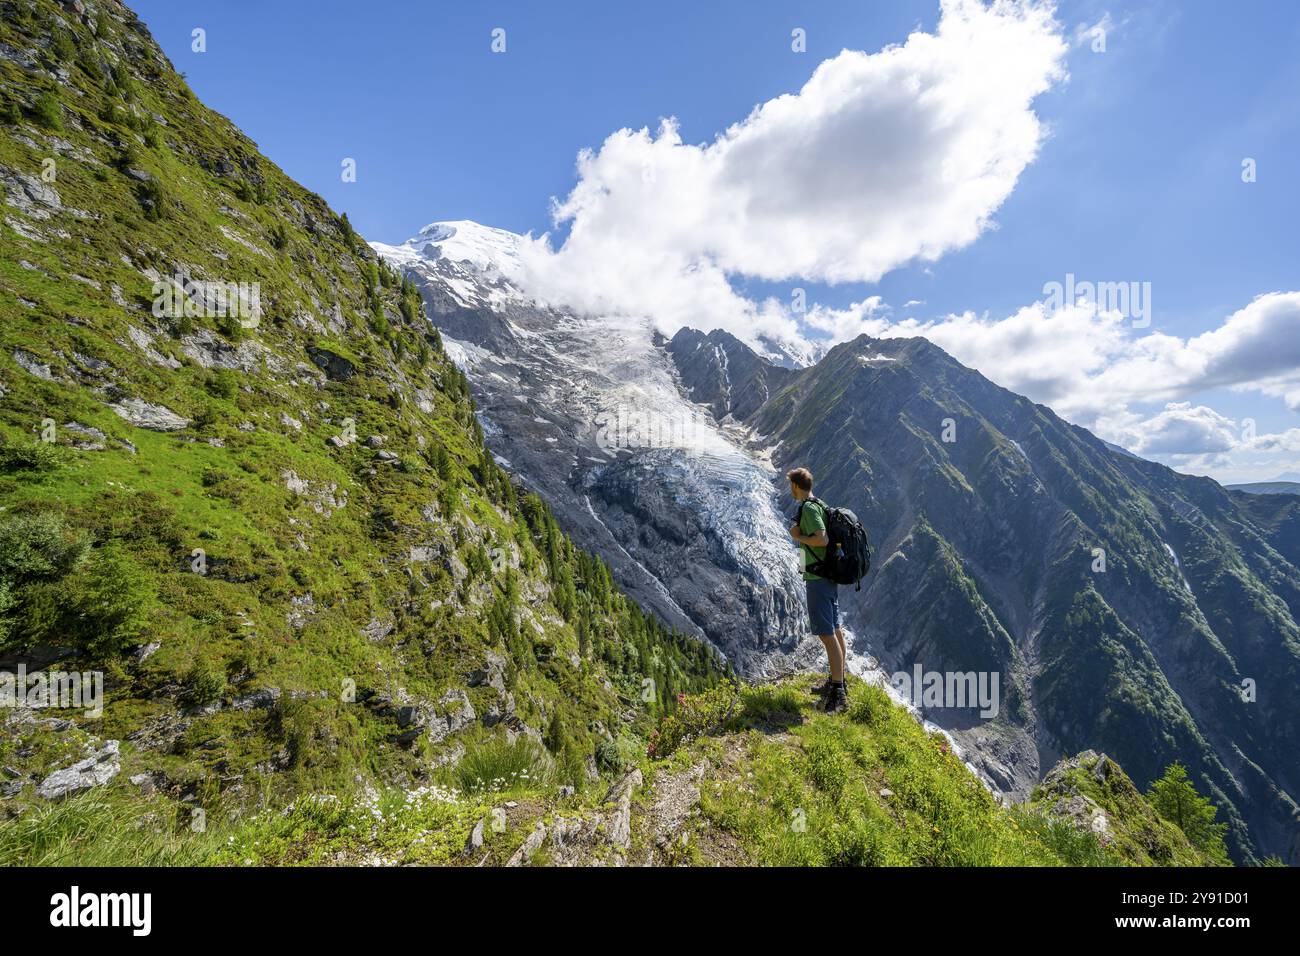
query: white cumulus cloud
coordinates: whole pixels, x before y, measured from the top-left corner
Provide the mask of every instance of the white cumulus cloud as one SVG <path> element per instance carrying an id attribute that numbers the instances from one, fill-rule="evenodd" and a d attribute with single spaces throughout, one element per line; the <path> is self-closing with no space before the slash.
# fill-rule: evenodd
<path id="1" fill-rule="evenodd" d="M 943 0 L 938 26 L 873 53 L 847 49 L 820 64 L 801 90 L 766 101 L 707 143 L 686 143 L 672 118 L 655 129 L 621 129 L 578 158 L 576 186 L 552 206 L 555 223 L 569 232 L 557 249 L 549 236 L 521 242 L 521 284 L 540 297 L 589 313 L 647 315 L 668 335 L 684 326 L 725 329 L 749 342 L 805 343 L 809 333 L 835 343 L 865 333 L 875 336 L 923 335 L 992 379 L 1139 453 L 1214 463 L 1237 451 L 1295 450 L 1291 433 L 1248 438 L 1242 426 L 1196 400 L 1198 393 L 1224 388 L 1254 391 L 1300 409 L 1300 292 L 1261 295 L 1206 333 L 1187 337 L 1135 327 L 1132 318 L 1092 303 L 1033 303 L 1003 318 L 970 312 L 929 319 L 897 318 L 879 295 L 838 310 L 805 300 L 800 283 L 873 282 L 907 263 L 930 262 L 974 242 L 987 228 L 1045 139 L 1033 101 L 1064 78 L 1070 46 L 1116 28 L 1109 14 L 1066 34 L 1049 0 Z M 789 298 L 750 298 L 744 280 L 790 283 Z"/>
<path id="2" fill-rule="evenodd" d="M 904 42 L 873 53 L 847 50 L 821 63 L 801 90 L 766 101 L 708 143 L 684 143 L 674 120 L 665 120 L 657 131 L 622 129 L 579 157 L 577 185 L 552 209 L 557 224 L 570 226 L 566 241 L 553 252 L 544 240 L 526 251 L 530 283 L 539 294 L 583 310 L 649 315 L 668 333 L 687 325 L 725 328 L 752 342 L 760 333 L 786 340 L 797 334 L 798 322 L 787 301 L 754 302 L 733 289 L 732 280 L 874 281 L 907 262 L 932 260 L 971 243 L 982 233 L 1040 147 L 1045 132 L 1031 104 L 1062 77 L 1068 45 L 1048 3 L 1034 0 L 944 0 L 935 33 L 914 32 Z"/>
<path id="3" fill-rule="evenodd" d="M 1142 455 L 1174 455 L 1210 454 L 1231 451 L 1240 442 L 1240 432 L 1237 423 L 1205 405 L 1193 406 L 1191 402 L 1168 403 L 1161 412 L 1137 424 L 1131 429 L 1132 439 L 1127 448 Z"/>

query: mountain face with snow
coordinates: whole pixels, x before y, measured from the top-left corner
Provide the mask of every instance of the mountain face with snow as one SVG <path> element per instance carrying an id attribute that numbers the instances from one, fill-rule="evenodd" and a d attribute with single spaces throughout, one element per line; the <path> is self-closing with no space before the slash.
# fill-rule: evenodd
<path id="1" fill-rule="evenodd" d="M 725 331 L 716 330 L 706 335 L 693 329 L 683 329 L 668 342 L 667 349 L 681 374 L 682 380 L 691 383 L 686 394 L 695 402 L 706 405 L 715 419 L 743 420 L 753 414 L 793 378 L 793 368 L 766 361 Z"/>
<path id="2" fill-rule="evenodd" d="M 501 462 L 546 499 L 574 540 L 610 561 L 623 587 L 666 620 L 717 645 L 743 673 L 770 674 L 816 658 L 821 648 L 808 639 L 783 472 L 790 466 L 810 466 L 821 497 L 860 515 L 874 543 L 875 565 L 861 592 L 840 590 L 856 655 L 874 657 L 889 671 L 995 674 L 1001 679 L 997 714 L 919 701 L 923 715 L 950 733 L 969 762 L 998 790 L 1023 797 L 1060 756 L 1093 747 L 1115 755 L 1143 786 L 1178 759 L 1220 806 L 1239 860 L 1273 853 L 1300 862 L 1300 727 L 1292 703 L 1300 684 L 1300 539 L 1287 496 L 1243 496 L 1117 451 L 1043 407 L 996 386 L 924 339 L 858 340 L 840 345 L 809 367 L 763 355 L 726 333 L 683 329 L 666 341 L 641 320 L 583 316 L 528 297 L 518 237 L 471 223 L 435 223 L 401 246 L 374 246 L 416 282 L 450 352 L 470 377 L 490 446 Z"/>
<path id="3" fill-rule="evenodd" d="M 579 316 L 528 298 L 514 281 L 522 267 L 514 235 L 463 222 L 432 224 L 401 246 L 375 245 L 375 249 L 417 283 L 448 350 L 470 377 L 489 442 L 499 461 L 545 499 L 577 543 L 605 557 L 631 594 L 677 628 L 707 639 L 747 674 L 766 674 L 788 669 L 804 631 L 796 551 L 790 544 L 774 487 L 772 467 L 750 451 L 741 429 L 720 425 L 712 415 L 682 394 L 676 368 L 647 321 Z"/>

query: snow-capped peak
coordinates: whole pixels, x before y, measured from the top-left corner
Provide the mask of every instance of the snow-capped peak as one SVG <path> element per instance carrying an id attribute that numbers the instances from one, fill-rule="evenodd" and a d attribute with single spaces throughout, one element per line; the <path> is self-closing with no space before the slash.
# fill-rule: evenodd
<path id="1" fill-rule="evenodd" d="M 466 263 L 479 270 L 495 270 L 507 276 L 516 276 L 522 269 L 520 249 L 525 237 L 509 231 L 486 226 L 470 220 L 431 222 L 397 248 L 372 243 L 377 250 L 385 253 L 395 248 L 405 254 L 398 257 L 406 259 L 413 255 L 427 259 L 443 259 L 456 263 Z"/>
<path id="2" fill-rule="evenodd" d="M 456 227 L 450 223 L 442 222 L 434 222 L 427 225 L 420 230 L 418 234 L 419 238 L 431 240 L 437 242 L 450 238 L 456 234 Z"/>

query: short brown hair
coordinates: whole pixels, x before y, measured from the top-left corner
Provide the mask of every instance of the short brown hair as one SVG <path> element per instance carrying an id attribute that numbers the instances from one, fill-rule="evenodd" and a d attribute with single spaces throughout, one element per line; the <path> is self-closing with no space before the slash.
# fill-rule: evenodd
<path id="1" fill-rule="evenodd" d="M 790 470 L 786 476 L 793 485 L 804 491 L 811 491 L 813 484 L 813 477 L 811 473 L 808 469 L 800 467 Z"/>

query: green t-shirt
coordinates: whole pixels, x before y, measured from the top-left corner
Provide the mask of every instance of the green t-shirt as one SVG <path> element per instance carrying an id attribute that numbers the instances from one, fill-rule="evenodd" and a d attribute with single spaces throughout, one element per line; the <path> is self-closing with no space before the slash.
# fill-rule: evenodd
<path id="1" fill-rule="evenodd" d="M 826 529 L 825 508 L 819 503 L 808 499 L 800 510 L 799 528 L 802 535 L 809 536 Z M 823 559 L 826 551 L 826 547 L 812 547 L 801 544 L 801 552 L 803 556 L 803 567 L 806 568 L 810 564 Z M 803 580 L 821 580 L 820 576 L 805 571 L 803 573 Z"/>

